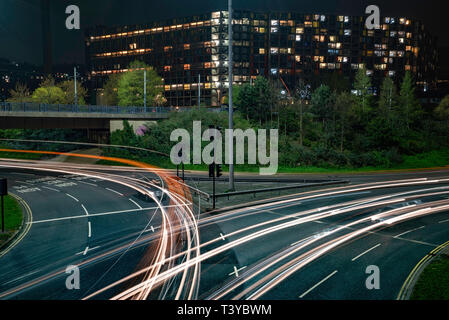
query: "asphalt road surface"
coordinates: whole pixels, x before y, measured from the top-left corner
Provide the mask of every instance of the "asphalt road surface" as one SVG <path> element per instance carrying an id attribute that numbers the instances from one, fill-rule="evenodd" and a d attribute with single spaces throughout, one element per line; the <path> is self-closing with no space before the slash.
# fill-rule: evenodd
<path id="1" fill-rule="evenodd" d="M 88 165 L 62 164 L 4 160 L 0 162 L 0 175 L 8 178 L 11 192 L 23 199 L 30 209 L 23 238 L 0 254 L 0 298 L 5 299 L 262 299 L 316 300 L 339 299 L 387 300 L 396 299 L 408 275 L 423 256 L 449 240 L 449 172 L 445 170 L 350 176 L 351 185 L 335 186 L 246 204 L 243 208 L 226 210 L 215 213 L 200 213 L 199 203 L 184 184 L 169 173 L 145 169 L 97 167 Z M 80 290 L 69 290 L 66 286 L 68 266 L 78 266 L 80 271 Z M 379 287 L 369 288 L 366 280 L 373 274 L 377 274 Z"/>

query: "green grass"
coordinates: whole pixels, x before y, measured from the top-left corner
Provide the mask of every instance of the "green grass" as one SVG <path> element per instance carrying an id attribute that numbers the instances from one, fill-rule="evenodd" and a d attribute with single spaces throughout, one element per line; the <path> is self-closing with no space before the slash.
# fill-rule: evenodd
<path id="1" fill-rule="evenodd" d="M 40 160 L 44 158 L 48 158 L 48 156 L 40 154 L 29 153 L 11 152 L 0 152 L 0 158 L 12 159 L 29 160 Z"/>
<path id="2" fill-rule="evenodd" d="M 2 234 L 0 229 L 0 246 L 5 242 L 21 227 L 23 218 L 22 209 L 18 202 L 14 198 L 9 196 L 4 197 L 5 215 L 5 233 Z M 1 216 L 0 219 L 1 222 Z"/>
<path id="3" fill-rule="evenodd" d="M 449 300 L 449 255 L 443 254 L 437 258 L 429 265 L 424 269 L 415 286 L 410 300 Z"/>
<path id="4" fill-rule="evenodd" d="M 323 168 L 312 166 L 289 167 L 281 166 L 278 169 L 278 173 L 318 173 L 325 174 L 348 173 L 375 172 L 375 171 L 394 170 L 417 169 L 447 166 L 449 165 L 449 149 L 442 150 L 434 151 L 411 156 L 404 156 L 404 161 L 400 164 L 390 167 L 376 167 L 370 166 L 358 168 L 347 167 L 337 168 Z M 259 167 L 254 165 L 235 165 L 235 172 L 259 173 Z M 167 159 L 161 159 L 156 158 L 148 163 L 167 169 L 176 169 L 176 166 L 172 165 Z M 185 170 L 202 171 L 208 171 L 208 165 L 185 165 Z M 96 163 L 102 165 L 116 165 L 120 166 L 125 164 L 101 160 Z M 228 166 L 224 165 L 223 168 L 224 173 L 228 171 Z M 136 156 L 135 160 L 140 161 Z M 145 162 L 145 158 L 141 160 Z"/>

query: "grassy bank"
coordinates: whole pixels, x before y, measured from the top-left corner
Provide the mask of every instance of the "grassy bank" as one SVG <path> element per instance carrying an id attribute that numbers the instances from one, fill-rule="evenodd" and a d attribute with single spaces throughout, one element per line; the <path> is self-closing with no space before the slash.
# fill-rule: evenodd
<path id="1" fill-rule="evenodd" d="M 10 237 L 14 235 L 17 230 L 21 227 L 23 218 L 22 209 L 20 205 L 17 200 L 10 196 L 7 196 L 4 198 L 5 202 L 5 233 L 2 234 L 0 229 L 0 246 L 7 241 Z M 1 217 L 0 220 L 1 222 Z"/>
<path id="2" fill-rule="evenodd" d="M 443 254 L 437 258 L 429 265 L 425 268 L 414 288 L 413 292 L 411 296 L 411 300 L 449 300 L 449 255 Z"/>
<path id="3" fill-rule="evenodd" d="M 359 168 L 347 167 L 325 167 L 323 168 L 311 166 L 287 167 L 283 166 L 279 166 L 278 173 L 295 173 L 299 174 L 304 173 L 320 173 L 325 174 L 348 173 L 374 172 L 378 171 L 393 170 L 418 169 L 449 166 L 449 149 L 442 150 L 434 151 L 411 156 L 403 156 L 403 163 L 388 167 L 363 167 Z M 131 157 L 135 160 L 146 162 L 166 169 L 176 169 L 176 166 L 172 165 L 166 158 L 153 157 L 149 159 L 136 157 Z M 254 165 L 235 165 L 235 172 L 259 173 L 259 167 Z M 185 170 L 204 171 L 208 171 L 208 165 L 185 165 Z M 100 160 L 96 164 L 109 165 L 122 165 L 114 162 Z M 228 166 L 223 166 L 224 173 L 228 170 Z M 126 154 L 127 158 L 129 158 L 129 154 Z"/>

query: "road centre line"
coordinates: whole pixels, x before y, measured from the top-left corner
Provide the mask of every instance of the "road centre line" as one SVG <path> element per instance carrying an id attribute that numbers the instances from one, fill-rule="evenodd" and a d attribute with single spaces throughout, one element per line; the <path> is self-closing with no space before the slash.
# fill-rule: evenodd
<path id="1" fill-rule="evenodd" d="M 90 239 L 92 234 L 91 229 L 91 223 L 92 222 L 88 221 L 88 236 Z"/>
<path id="2" fill-rule="evenodd" d="M 370 252 L 380 246 L 381 246 L 381 244 L 377 244 L 377 245 L 365 251 L 359 255 L 353 258 L 351 261 L 355 261 L 364 255 Z"/>
<path id="3" fill-rule="evenodd" d="M 107 212 L 94 214 L 90 213 L 87 217 L 87 215 L 83 215 L 66 217 L 50 219 L 35 221 L 26 224 L 36 224 L 61 221 L 75 219 L 79 219 L 89 217 L 95 217 L 111 215 L 123 213 L 129 213 L 141 211 L 154 210 L 164 208 L 166 209 L 179 207 L 185 205 L 167 205 L 169 206 L 154 207 L 150 207 L 139 209 L 133 209 L 117 211 Z M 189 206 L 190 204 L 188 203 L 184 206 Z"/>
<path id="4" fill-rule="evenodd" d="M 335 270 L 335 271 L 326 277 L 315 285 L 305 292 L 300 296 L 298 297 L 302 299 L 303 298 L 312 291 L 326 281 L 336 274 L 338 271 L 339 270 Z"/>
<path id="5" fill-rule="evenodd" d="M 418 230 L 425 228 L 425 226 L 421 226 L 421 227 L 410 230 L 402 233 L 398 235 L 393 237 L 394 238 L 396 239 L 401 237 L 402 236 Z"/>

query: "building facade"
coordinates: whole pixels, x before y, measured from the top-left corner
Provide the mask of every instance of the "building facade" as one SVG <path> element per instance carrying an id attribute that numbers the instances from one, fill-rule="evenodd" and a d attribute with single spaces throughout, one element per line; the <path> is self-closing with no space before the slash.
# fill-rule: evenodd
<path id="1" fill-rule="evenodd" d="M 373 82 L 373 88 L 378 88 L 384 77 L 392 77 L 398 82 L 409 69 L 414 75 L 418 86 L 425 89 L 436 84 L 437 53 L 436 39 L 429 34 L 421 22 L 402 17 L 384 17 L 379 30 L 367 30 L 365 26 L 366 16 L 355 16 L 289 13 L 261 13 L 236 10 L 233 17 L 234 84 L 238 85 L 249 82 L 257 76 L 263 76 L 277 80 L 290 92 L 301 77 L 306 81 L 323 77 L 331 73 L 336 73 L 352 79 L 359 68 L 365 67 Z M 100 27 L 89 29 L 86 34 L 86 46 L 87 64 L 91 90 L 101 90 L 108 75 L 128 71 L 127 66 L 135 59 L 141 60 L 154 67 L 164 81 L 164 91 L 168 106 L 179 107 L 196 106 L 200 90 L 201 100 L 206 106 L 221 106 L 228 91 L 228 11 L 219 11 L 201 15 L 142 25 L 116 27 L 112 28 Z"/>

